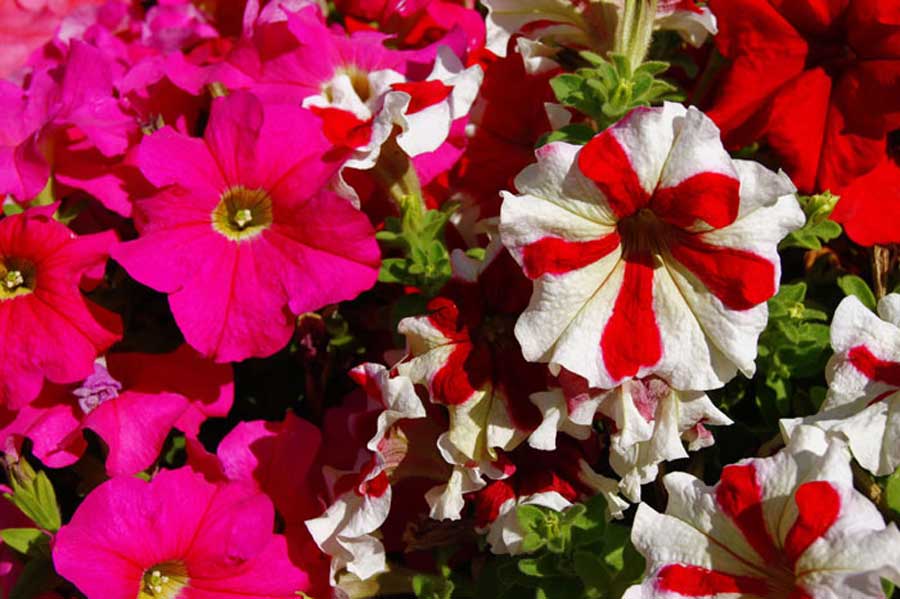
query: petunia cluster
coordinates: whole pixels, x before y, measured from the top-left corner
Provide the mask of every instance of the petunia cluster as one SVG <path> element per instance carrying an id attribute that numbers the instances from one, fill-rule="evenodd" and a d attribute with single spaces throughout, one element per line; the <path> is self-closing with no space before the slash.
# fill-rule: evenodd
<path id="1" fill-rule="evenodd" d="M 340 599 L 350 597 L 602 599 L 887 599 L 900 575 L 900 8 L 872 0 L 13 0 L 0 4 L 0 433 L 3 503 L 0 518 L 0 597 L 50 599 Z"/>

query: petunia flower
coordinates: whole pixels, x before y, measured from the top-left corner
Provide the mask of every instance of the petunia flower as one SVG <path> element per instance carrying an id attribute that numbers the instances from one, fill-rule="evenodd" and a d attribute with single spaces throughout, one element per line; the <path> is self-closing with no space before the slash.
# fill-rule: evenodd
<path id="1" fill-rule="evenodd" d="M 562 388 L 534 394 L 531 399 L 542 411 L 544 422 L 529 438 L 529 445 L 547 450 L 555 449 L 557 429 L 579 439 L 587 439 L 595 419 L 599 414 L 610 431 L 609 464 L 621 478 L 619 485 L 622 493 L 631 501 L 640 501 L 641 486 L 656 479 L 660 463 L 688 457 L 687 450 L 695 451 L 712 445 L 715 440 L 705 425 L 728 425 L 733 422 L 712 404 L 707 395 L 701 392 L 686 392 L 673 389 L 662 380 L 654 377 L 628 381 L 609 391 L 589 389 L 579 377 L 566 376 Z"/>
<path id="2" fill-rule="evenodd" d="M 240 422 L 220 442 L 214 455 L 208 453 L 197 440 L 189 439 L 187 445 L 188 459 L 191 466 L 204 472 L 208 479 L 238 481 L 251 485 L 270 498 L 282 523 L 290 561 L 309 574 L 310 588 L 307 592 L 312 597 L 328 597 L 330 592 L 330 556 L 320 551 L 306 528 L 305 520 L 314 517 L 323 510 L 324 483 L 322 479 L 320 458 L 322 435 L 317 427 L 289 412 L 282 422 L 275 422 L 258 420 Z"/>
<path id="3" fill-rule="evenodd" d="M 385 547 L 375 534 L 388 518 L 392 501 L 391 476 L 402 464 L 408 448 L 401 425 L 408 421 L 425 418 L 426 412 L 409 378 L 402 376 L 394 376 L 382 365 L 367 363 L 354 368 L 349 374 L 366 393 L 365 409 L 348 413 L 349 404 L 331 413 L 330 425 L 326 421 L 326 439 L 342 429 L 351 433 L 340 440 L 346 447 L 334 450 L 339 459 L 324 468 L 330 504 L 322 514 L 306 520 L 306 527 L 322 551 L 331 556 L 331 576 L 334 583 L 338 573 L 345 569 L 363 581 L 386 570 Z M 365 434 L 364 445 L 356 447 L 354 435 Z"/>
<path id="4" fill-rule="evenodd" d="M 900 464 L 900 294 L 889 294 L 878 301 L 878 315 L 874 314 L 855 297 L 850 296 L 843 300 L 835 312 L 831 328 L 831 344 L 835 352 L 826 369 L 826 377 L 829 383 L 828 395 L 818 414 L 800 419 L 782 420 L 781 425 L 787 436 L 800 424 L 808 424 L 839 435 L 846 440 L 857 461 L 866 469 L 879 476 L 891 474 Z"/>
<path id="5" fill-rule="evenodd" d="M 92 372 L 95 359 L 121 337 L 121 321 L 119 316 L 93 303 L 84 296 L 82 289 L 92 289 L 102 274 L 109 248 L 116 240 L 113 232 L 78 237 L 64 225 L 49 217 L 46 209 L 32 209 L 21 214 L 0 219 L 0 336 L 7 341 L 0 347 L 0 404 L 13 408 L 19 408 L 37 396 L 46 380 L 52 383 L 65 384 L 82 380 Z"/>
<path id="6" fill-rule="evenodd" d="M 724 468 L 719 482 L 710 488 L 688 473 L 674 472 L 663 479 L 670 498 L 664 515 L 645 504 L 639 506 L 632 532 L 632 542 L 648 561 L 644 583 L 628 589 L 625 599 L 681 599 L 687 597 L 718 599 L 738 597 L 749 599 L 836 597 L 882 598 L 881 577 L 900 583 L 900 532 L 893 523 L 886 526 L 876 507 L 853 487 L 849 453 L 843 443 L 831 441 L 817 428 L 799 427 L 785 449 L 771 458 L 747 459 Z"/>
<path id="7" fill-rule="evenodd" d="M 0 46 L 5 49 L 0 59 L 0 78 L 6 79 L 24 66 L 30 54 L 52 38 L 61 21 L 67 16 L 102 3 L 102 0 L 31 0 L 23 1 L 3 2 L 0 6 L 0 20 L 3 24 L 0 34 Z"/>
<path id="8" fill-rule="evenodd" d="M 301 103 L 320 117 L 325 134 L 334 145 L 350 150 L 344 167 L 368 171 L 375 166 L 387 141 L 392 138 L 391 149 L 406 157 L 414 157 L 435 151 L 446 142 L 454 122 L 466 116 L 477 93 L 483 74 L 479 66 L 464 67 L 460 57 L 464 54 L 465 36 L 462 30 L 455 30 L 442 39 L 420 50 L 406 51 L 387 48 L 387 35 L 372 31 L 345 32 L 327 26 L 317 7 L 310 6 L 288 15 L 286 26 L 295 41 L 295 47 L 289 44 L 274 56 L 268 40 L 274 36 L 272 24 L 256 32 L 253 46 L 243 45 L 236 50 L 223 73 L 223 79 L 230 88 L 248 88 L 270 102 L 292 104 Z M 340 192 L 358 205 L 358 193 L 343 179 L 343 168 L 337 183 Z"/>
<path id="9" fill-rule="evenodd" d="M 427 386 L 432 402 L 446 406 L 450 417 L 449 429 L 446 434 L 451 453 L 460 453 L 463 463 L 496 460 L 498 449 L 509 451 L 519 445 L 540 422 L 539 414 L 528 399 L 531 393 L 545 389 L 545 367 L 523 361 L 511 329 L 515 318 L 526 303 L 529 283 L 496 239 L 490 246 L 483 260 L 472 259 L 459 249 L 452 254 L 454 276 L 443 295 L 429 302 L 427 315 L 404 318 L 398 325 L 398 331 L 406 337 L 408 355 L 396 368 L 399 373 L 408 377 L 415 383 Z"/>
<path id="10" fill-rule="evenodd" d="M 831 218 L 842 225 L 847 234 L 854 242 L 867 246 L 900 243 L 900 229 L 895 225 L 900 217 L 900 165 L 895 157 L 886 154 L 882 161 L 874 168 L 863 175 L 856 178 L 841 190 L 840 198 L 832 213 Z"/>
<path id="11" fill-rule="evenodd" d="M 327 154 L 329 147 L 314 116 L 298 107 L 266 108 L 251 94 L 240 92 L 214 100 L 204 139 L 189 138 L 167 127 L 142 140 L 138 159 L 142 173 L 161 190 L 155 197 L 137 202 L 136 224 L 141 237 L 113 248 L 113 255 L 137 281 L 168 294 L 171 310 L 189 345 L 219 361 L 234 361 L 253 356 L 268 356 L 285 346 L 293 332 L 295 315 L 320 308 L 326 304 L 350 299 L 375 284 L 380 254 L 368 218 L 340 198 L 322 188 L 338 167 Z"/>
<path id="12" fill-rule="evenodd" d="M 578 501 L 584 501 L 600 493 L 606 499 L 608 517 L 620 518 L 629 504 L 619 496 L 616 481 L 595 472 L 589 463 L 590 453 L 597 453 L 597 438 L 593 442 L 579 443 L 569 439 L 562 440 L 556 451 L 543 451 L 523 446 L 508 455 L 512 467 L 505 478 L 493 481 L 469 496 L 474 505 L 476 530 L 487 532 L 487 540 L 494 554 L 520 554 L 524 532 L 516 516 L 516 509 L 521 505 L 536 505 L 561 511 Z"/>
<path id="13" fill-rule="evenodd" d="M 112 475 L 134 474 L 148 468 L 158 456 L 173 426 L 185 433 L 188 438 L 196 438 L 202 423 L 209 417 L 225 417 L 231 407 L 234 393 L 231 368 L 205 359 L 186 344 L 168 354 L 113 353 L 94 364 L 94 371 L 80 383 L 68 385 L 47 384 L 37 398 L 10 415 L 11 419 L 0 428 L 0 440 L 20 445 L 27 438 L 33 441 L 33 452 L 45 465 L 56 468 L 69 466 L 80 458 L 86 447 L 83 430 L 89 429 L 96 433 L 108 447 L 105 470 Z"/>
<path id="14" fill-rule="evenodd" d="M 517 34 L 524 36 L 517 41 L 519 50 L 533 73 L 559 67 L 553 58 L 559 49 L 546 46 L 543 42 L 575 50 L 587 49 L 604 54 L 612 49 L 618 21 L 625 9 L 625 0 L 589 0 L 585 2 L 572 2 L 568 0 L 485 0 L 485 4 L 489 10 L 486 22 L 487 30 L 487 48 L 498 56 L 506 56 L 510 39 Z M 657 29 L 675 30 L 692 45 L 700 47 L 709 35 L 716 33 L 716 22 L 708 8 L 698 6 L 694 0 L 662 0 L 657 3 L 657 10 L 654 24 Z"/>
<path id="15" fill-rule="evenodd" d="M 591 387 L 610 389 L 628 379 L 656 375 L 676 389 L 701 390 L 723 386 L 739 370 L 750 376 L 755 370 L 756 341 L 767 320 L 766 300 L 775 295 L 781 271 L 776 244 L 805 221 L 788 178 L 749 161 L 732 160 L 722 147 L 715 125 L 698 110 L 670 103 L 658 108 L 639 108 L 582 147 L 564 143 L 550 143 L 536 150 L 537 163 L 526 168 L 515 180 L 520 196 L 505 191 L 499 229 L 504 243 L 535 284 L 531 301 L 514 327 L 526 360 L 548 362 L 554 374 L 562 367 L 587 379 Z"/>
<path id="16" fill-rule="evenodd" d="M 720 33 L 715 39 L 717 48 L 729 61 L 708 114 L 720 126 L 728 147 L 740 147 L 761 139 L 775 152 L 799 189 L 805 193 L 828 190 L 839 194 L 853 179 L 873 169 L 885 155 L 887 133 L 900 126 L 900 104 L 897 84 L 900 71 L 900 50 L 895 42 L 900 31 L 893 4 L 872 0 L 855 0 L 824 5 L 817 1 L 771 2 L 767 0 L 712 0 L 709 4 L 719 21 Z"/>
<path id="17" fill-rule="evenodd" d="M 128 476 L 115 477 L 94 489 L 77 509 L 70 522 L 62 527 L 56 536 L 52 554 L 56 571 L 71 582 L 89 599 L 231 599 L 238 596 L 251 596 L 263 599 L 294 599 L 299 591 L 308 591 L 308 575 L 290 562 L 284 537 L 272 533 L 276 518 L 271 502 L 252 485 L 237 482 L 223 483 L 209 482 L 202 475 L 186 467 L 176 470 L 163 470 L 149 482 Z"/>

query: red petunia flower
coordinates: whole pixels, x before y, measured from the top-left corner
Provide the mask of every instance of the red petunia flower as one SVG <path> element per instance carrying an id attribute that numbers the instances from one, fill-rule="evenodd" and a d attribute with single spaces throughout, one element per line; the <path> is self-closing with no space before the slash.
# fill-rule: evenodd
<path id="1" fill-rule="evenodd" d="M 886 158 L 887 133 L 900 127 L 900 16 L 894 3 L 871 0 L 846 0 L 826 4 L 812 0 L 710 0 L 710 5 L 718 20 L 720 32 L 715 41 L 720 52 L 730 61 L 708 114 L 720 126 L 726 145 L 734 149 L 762 139 L 771 147 L 799 189 L 807 193 L 828 190 L 845 195 L 834 214 L 854 241 L 864 244 L 900 242 L 897 227 L 885 229 L 884 211 L 900 201 L 900 173 Z"/>

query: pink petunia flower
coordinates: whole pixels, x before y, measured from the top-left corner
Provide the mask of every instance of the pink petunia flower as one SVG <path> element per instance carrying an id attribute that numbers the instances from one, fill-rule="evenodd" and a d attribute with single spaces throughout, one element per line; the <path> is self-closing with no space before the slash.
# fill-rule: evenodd
<path id="1" fill-rule="evenodd" d="M 548 362 L 554 374 L 562 367 L 587 379 L 591 386 L 610 389 L 629 378 L 657 375 L 677 389 L 701 390 L 723 386 L 739 369 L 749 376 L 755 371 L 756 340 L 768 320 L 766 302 L 778 289 L 780 270 L 777 242 L 805 221 L 788 178 L 752 162 L 731 159 L 722 146 L 715 125 L 698 110 L 670 103 L 658 108 L 640 108 L 581 147 L 565 143 L 550 143 L 536 151 L 538 162 L 521 172 L 515 183 L 520 195 L 504 192 L 500 228 L 502 240 L 535 284 L 531 302 L 516 323 L 516 336 L 527 360 Z"/>
<path id="2" fill-rule="evenodd" d="M 110 475 L 133 474 L 149 467 L 158 456 L 172 427 L 182 430 L 189 438 L 195 438 L 202 423 L 209 417 L 225 417 L 234 399 L 231 367 L 206 360 L 185 344 L 170 354 L 110 353 L 105 366 L 99 362 L 94 365 L 94 372 L 78 385 L 47 385 L 36 399 L 13 414 L 11 421 L 0 429 L 0 440 L 11 440 L 18 445 L 26 438 L 33 440 L 33 453 L 47 466 L 58 468 L 70 465 L 79 459 L 87 446 L 82 431 L 90 428 L 105 442 L 109 450 L 105 466 Z"/>
<path id="3" fill-rule="evenodd" d="M 0 47 L 4 48 L 0 61 L 0 78 L 5 78 L 16 73 L 25 63 L 31 53 L 51 38 L 63 19 L 67 16 L 101 3 L 103 0 L 13 0 L 0 3 Z"/>
<path id="4" fill-rule="evenodd" d="M 831 328 L 831 343 L 835 352 L 826 369 L 829 391 L 819 413 L 802 419 L 781 420 L 782 429 L 788 434 L 800 423 L 812 425 L 844 437 L 860 465 L 879 476 L 891 474 L 900 464 L 900 294 L 891 293 L 879 300 L 877 316 L 852 295 L 844 299 L 835 312 Z"/>
<path id="5" fill-rule="evenodd" d="M 459 57 L 465 42 L 461 30 L 422 50 L 403 51 L 386 48 L 387 35 L 365 30 L 350 35 L 326 25 L 317 7 L 310 6 L 288 16 L 287 26 L 297 42 L 297 47 L 270 57 L 271 34 L 264 36 L 258 31 L 255 41 L 258 48 L 239 47 L 230 60 L 235 70 L 223 70 L 223 79 L 228 87 L 248 87 L 269 101 L 288 104 L 300 103 L 321 117 L 324 133 L 334 145 L 350 150 L 345 167 L 367 171 L 375 167 L 385 143 L 393 136 L 403 154 L 413 157 L 435 151 L 446 141 L 454 121 L 466 116 L 474 100 L 483 75 L 480 66 L 465 67 Z M 342 179 L 338 183 L 342 194 L 356 202 L 358 198 L 355 191 Z"/>
<path id="6" fill-rule="evenodd" d="M 624 599 L 745 598 L 750 599 L 835 597 L 882 598 L 881 577 L 900 583 L 900 532 L 893 523 L 887 526 L 877 508 L 854 488 L 849 455 L 845 444 L 829 440 L 822 431 L 811 427 L 799 427 L 785 449 L 771 458 L 749 459 L 724 467 L 720 481 L 710 488 L 688 473 L 674 472 L 663 479 L 669 496 L 665 515 L 644 504 L 639 507 L 632 532 L 632 541 L 648 561 L 644 582 L 627 590 Z"/>
<path id="7" fill-rule="evenodd" d="M 189 138 L 167 127 L 142 140 L 138 162 L 143 174 L 161 190 L 155 197 L 137 202 L 136 224 L 141 238 L 115 247 L 112 254 L 136 280 L 168 295 L 171 310 L 189 345 L 219 361 L 234 361 L 253 356 L 268 356 L 285 346 L 293 332 L 295 315 L 354 297 L 375 284 L 380 254 L 368 219 L 342 199 L 322 188 L 337 168 L 315 117 L 298 107 L 264 107 L 255 96 L 240 92 L 214 101 L 204 139 Z"/>
<path id="8" fill-rule="evenodd" d="M 121 337 L 121 321 L 119 316 L 87 300 L 81 290 L 92 288 L 103 271 L 109 247 L 116 242 L 113 232 L 76 237 L 70 229 L 49 217 L 50 209 L 34 209 L 0 220 L 0 336 L 7 341 L 0 348 L 0 404 L 17 409 L 37 396 L 45 380 L 61 384 L 80 381 L 92 372 L 95 358 Z"/>
<path id="9" fill-rule="evenodd" d="M 306 528 L 305 520 L 320 514 L 323 508 L 324 483 L 321 476 L 320 452 L 322 439 L 319 429 L 310 423 L 288 412 L 283 422 L 258 421 L 242 421 L 221 440 L 215 455 L 208 454 L 198 441 L 190 439 L 187 444 L 189 463 L 195 468 L 203 471 L 209 480 L 238 481 L 252 486 L 270 498 L 284 527 L 283 533 L 287 543 L 290 560 L 309 575 L 309 595 L 313 597 L 328 597 L 330 593 L 330 557 L 320 551 Z"/>
<path id="10" fill-rule="evenodd" d="M 215 483 L 186 467 L 178 470 L 163 470 L 149 482 L 127 476 L 115 477 L 93 490 L 79 507 L 69 523 L 58 531 L 53 548 L 53 561 L 58 573 L 70 581 L 90 599 L 133 599 L 139 596 L 160 599 L 230 599 L 249 596 L 265 599 L 295 598 L 298 591 L 308 591 L 308 575 L 290 562 L 284 537 L 273 534 L 275 515 L 271 502 L 252 485 L 237 482 Z"/>

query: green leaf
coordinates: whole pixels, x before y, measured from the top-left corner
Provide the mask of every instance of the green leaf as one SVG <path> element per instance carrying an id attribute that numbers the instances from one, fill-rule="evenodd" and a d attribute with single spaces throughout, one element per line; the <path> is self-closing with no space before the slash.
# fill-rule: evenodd
<path id="1" fill-rule="evenodd" d="M 885 489 L 885 498 L 888 507 L 899 515 L 900 515 L 900 467 L 888 478 Z"/>
<path id="2" fill-rule="evenodd" d="M 26 208 L 15 202 L 10 201 L 3 204 L 3 214 L 7 216 L 11 216 L 17 214 L 19 214 L 25 211 Z"/>
<path id="3" fill-rule="evenodd" d="M 779 248 L 796 247 L 809 250 L 819 250 L 822 246 L 822 242 L 827 242 L 840 236 L 842 230 L 839 224 L 829 219 L 831 213 L 839 198 L 828 192 L 811 196 L 798 196 L 797 199 L 807 218 L 804 226 L 790 234 L 780 243 Z"/>
<path id="4" fill-rule="evenodd" d="M 525 531 L 539 532 L 542 530 L 545 519 L 544 513 L 539 507 L 532 505 L 521 505 L 517 507 L 517 518 L 520 524 Z"/>
<path id="5" fill-rule="evenodd" d="M 10 468 L 10 480 L 13 492 L 4 495 L 39 527 L 50 532 L 56 532 L 61 527 L 61 517 L 55 493 L 51 483 L 44 472 L 35 472 L 25 460 L 22 459 Z"/>
<path id="6" fill-rule="evenodd" d="M 378 281 L 385 283 L 403 283 L 408 279 L 407 270 L 407 261 L 402 258 L 384 258 L 378 275 Z"/>
<path id="7" fill-rule="evenodd" d="M 594 129 L 585 124 L 579 123 L 567 125 L 557 130 L 551 132 L 541 137 L 536 145 L 539 147 L 551 142 L 562 141 L 583 145 L 590 141 L 596 133 Z"/>
<path id="8" fill-rule="evenodd" d="M 412 582 L 413 590 L 417 598 L 424 599 L 451 599 L 455 586 L 451 580 L 443 577 L 419 574 L 413 577 Z"/>
<path id="9" fill-rule="evenodd" d="M 611 578 L 609 570 L 603 560 L 598 556 L 592 553 L 585 551 L 577 551 L 574 556 L 573 561 L 575 572 L 587 588 L 606 589 L 610 584 Z"/>
<path id="10" fill-rule="evenodd" d="M 584 96 L 583 90 L 584 86 L 584 78 L 578 75 L 569 73 L 565 73 L 552 78 L 550 81 L 550 85 L 557 99 L 562 103 L 566 105 L 577 105 L 583 102 Z"/>
<path id="11" fill-rule="evenodd" d="M 33 554 L 39 550 L 41 546 L 49 547 L 49 537 L 41 530 L 34 528 L 10 528 L 0 531 L 0 537 L 7 546 L 24 555 Z"/>
<path id="12" fill-rule="evenodd" d="M 846 275 L 838 278 L 837 283 L 847 296 L 851 295 L 856 297 L 870 310 L 875 311 L 877 302 L 874 294 L 866 282 L 861 277 L 854 275 Z"/>

